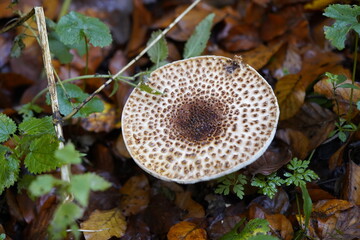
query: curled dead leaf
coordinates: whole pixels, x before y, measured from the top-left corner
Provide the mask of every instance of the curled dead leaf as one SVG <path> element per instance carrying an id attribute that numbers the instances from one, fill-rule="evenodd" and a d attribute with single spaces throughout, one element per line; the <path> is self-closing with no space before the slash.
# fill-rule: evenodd
<path id="1" fill-rule="evenodd" d="M 100 210 L 96 210 L 90 215 L 89 219 L 81 223 L 81 227 L 84 232 L 84 236 L 86 240 L 109 239 L 114 236 L 119 238 L 124 235 L 126 230 L 127 224 L 123 215 L 122 214 L 120 209 L 115 208 L 115 209 L 99 211 Z"/>
<path id="2" fill-rule="evenodd" d="M 184 221 L 178 223 L 171 227 L 167 235 L 168 240 L 206 240 L 207 238 L 207 234 L 205 230 L 201 228 L 198 228 L 196 224 L 190 222 Z"/>
<path id="3" fill-rule="evenodd" d="M 205 212 L 203 206 L 200 204 L 194 201 L 191 197 L 191 192 L 187 192 L 189 191 L 185 192 L 177 192 L 176 195 L 175 203 L 178 207 L 187 211 L 186 215 L 182 218 L 184 219 L 191 218 L 202 218 L 205 216 Z"/>
<path id="4" fill-rule="evenodd" d="M 360 187 L 359 189 L 360 183 L 360 166 L 355 163 L 354 161 L 350 160 L 347 167 L 347 171 L 345 175 L 347 179 L 346 178 L 346 183 L 344 188 L 343 189 L 343 196 L 350 201 L 356 204 L 356 205 L 360 205 Z"/>
<path id="5" fill-rule="evenodd" d="M 343 211 L 348 209 L 354 206 L 354 204 L 345 200 L 337 199 L 331 199 L 329 200 L 323 200 L 316 203 L 313 208 L 313 214 L 317 216 L 323 217 L 327 217 L 339 211 Z"/>
<path id="6" fill-rule="evenodd" d="M 280 239 L 289 240 L 293 239 L 294 233 L 291 222 L 282 214 L 272 214 L 270 215 L 266 214 L 265 216 L 266 220 L 268 220 L 270 228 L 275 234 L 279 234 L 279 238 L 280 236 L 282 238 Z"/>

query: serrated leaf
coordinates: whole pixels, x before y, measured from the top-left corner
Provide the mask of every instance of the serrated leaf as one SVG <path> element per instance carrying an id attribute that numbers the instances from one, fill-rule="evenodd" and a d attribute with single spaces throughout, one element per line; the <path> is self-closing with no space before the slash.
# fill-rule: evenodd
<path id="1" fill-rule="evenodd" d="M 161 95 L 162 93 L 152 88 L 146 84 L 142 82 L 139 84 L 138 84 L 137 88 L 138 88 L 142 91 L 144 91 L 151 94 L 156 95 Z"/>
<path id="2" fill-rule="evenodd" d="M 355 5 L 337 4 L 333 4 L 326 8 L 323 15 L 335 19 L 335 23 L 331 26 L 327 26 L 324 28 L 325 32 L 325 36 L 336 48 L 340 50 L 344 49 L 345 45 L 346 36 L 349 31 L 353 29 L 360 35 L 360 25 L 357 18 L 360 14 L 360 7 Z"/>
<path id="3" fill-rule="evenodd" d="M 49 228 L 49 232 L 51 236 L 51 239 L 56 239 L 54 240 L 61 239 L 65 239 L 67 234 L 66 230 L 67 230 L 68 227 L 77 229 L 76 224 L 76 220 L 82 217 L 83 213 L 83 209 L 71 202 L 67 202 L 59 205 L 54 214 L 53 217 L 52 221 Z"/>
<path id="4" fill-rule="evenodd" d="M 40 173 L 48 171 L 53 170 L 62 165 L 62 163 L 55 158 L 54 153 L 57 148 L 58 148 L 59 142 L 56 137 L 52 135 L 47 134 L 37 138 L 30 144 L 29 153 L 26 157 L 24 163 L 28 170 L 32 173 Z"/>
<path id="5" fill-rule="evenodd" d="M 48 193 L 52 190 L 54 186 L 59 185 L 61 185 L 63 182 L 60 180 L 55 178 L 51 175 L 39 175 L 41 176 L 37 176 L 31 183 L 28 189 L 33 196 L 38 197 L 39 197 Z"/>
<path id="6" fill-rule="evenodd" d="M 49 117 L 37 118 L 30 118 L 26 119 L 21 123 L 19 125 L 19 130 L 23 133 L 21 134 L 33 135 L 46 134 L 50 134 L 55 135 L 55 131 L 54 126 L 52 121 L 52 117 L 48 116 Z"/>
<path id="7" fill-rule="evenodd" d="M 14 121 L 6 115 L 1 113 L 0 114 L 0 143 L 6 141 L 10 138 L 10 135 L 14 134 L 17 128 L 17 127 Z"/>
<path id="8" fill-rule="evenodd" d="M 4 190 L 4 189 L 9 187 L 11 186 L 17 181 L 19 172 L 20 162 L 14 155 L 11 150 L 10 148 L 0 145 L 0 195 Z"/>
<path id="9" fill-rule="evenodd" d="M 62 42 L 61 42 L 57 33 L 55 32 L 51 32 L 48 34 L 48 38 L 50 50 L 53 55 L 63 64 L 65 64 L 70 63 L 73 59 L 73 54 L 70 53 L 70 49 L 72 49 L 66 45 Z"/>
<path id="10" fill-rule="evenodd" d="M 70 190 L 76 200 L 83 206 L 87 206 L 90 192 L 91 190 L 94 191 L 104 190 L 111 186 L 111 184 L 107 181 L 99 176 L 93 173 L 85 173 L 87 174 L 75 175 L 71 178 Z"/>
<path id="11" fill-rule="evenodd" d="M 68 143 L 61 149 L 57 149 L 55 152 L 55 158 L 59 161 L 64 163 L 65 164 L 77 164 L 81 163 L 81 158 L 82 154 L 78 151 L 76 150 L 74 145 L 72 143 Z"/>
<path id="12" fill-rule="evenodd" d="M 159 63 L 163 61 L 167 58 L 168 54 L 168 49 L 166 41 L 163 37 L 158 41 L 156 42 L 154 46 L 149 49 L 147 53 L 149 56 L 151 61 L 158 67 Z M 161 35 L 161 31 L 160 30 L 152 33 L 150 38 L 147 44 L 148 45 L 153 41 L 160 35 Z"/>
<path id="13" fill-rule="evenodd" d="M 67 83 L 63 85 L 65 92 L 61 86 L 57 86 L 57 90 L 59 102 L 60 111 L 62 115 L 67 115 L 72 112 L 73 108 L 74 108 L 87 98 L 89 95 L 83 92 L 81 88 L 73 84 Z M 95 97 L 84 106 L 78 113 L 73 116 L 76 117 L 86 117 L 90 114 L 96 112 L 103 112 L 104 106 L 101 100 Z"/>
<path id="14" fill-rule="evenodd" d="M 81 223 L 81 229 L 94 230 L 93 232 L 91 231 L 85 232 L 84 235 L 86 240 L 109 239 L 113 237 L 120 238 L 124 235 L 126 230 L 127 224 L 124 217 L 119 209 L 114 209 L 101 211 L 97 210 L 91 213 L 89 219 Z"/>
<path id="15" fill-rule="evenodd" d="M 73 11 L 68 14 L 62 17 L 58 23 L 56 27 L 56 32 L 59 36 L 60 40 L 64 43 L 68 45 L 78 44 L 85 39 L 85 36 L 92 45 L 95 46 L 104 47 L 110 45 L 112 41 L 112 38 L 108 26 L 101 22 L 99 19 L 83 15 L 79 13 Z"/>
<path id="16" fill-rule="evenodd" d="M 10 54 L 11 57 L 17 58 L 21 55 L 22 51 L 25 47 L 25 45 L 23 41 L 23 37 L 24 39 L 25 35 L 21 34 L 17 36 L 16 36 L 13 43 Z"/>
<path id="17" fill-rule="evenodd" d="M 212 23 L 215 16 L 215 14 L 211 13 L 213 14 L 210 14 L 199 23 L 195 29 L 195 30 L 191 36 L 188 40 L 185 45 L 183 57 L 186 59 L 192 57 L 199 56 L 204 50 L 209 39 L 211 31 Z"/>
<path id="18" fill-rule="evenodd" d="M 22 105 L 18 112 L 22 115 L 23 119 L 26 119 L 34 116 L 34 112 L 36 113 L 40 113 L 43 109 L 39 106 L 31 102 L 23 105 Z"/>

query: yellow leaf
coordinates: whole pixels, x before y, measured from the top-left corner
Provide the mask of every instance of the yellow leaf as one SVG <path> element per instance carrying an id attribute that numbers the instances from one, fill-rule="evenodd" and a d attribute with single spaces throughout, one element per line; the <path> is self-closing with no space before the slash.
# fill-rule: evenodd
<path id="1" fill-rule="evenodd" d="M 301 79 L 300 75 L 293 74 L 289 74 L 279 79 L 276 85 L 275 89 L 275 93 L 278 99 L 280 110 L 280 120 L 284 120 L 290 118 L 296 114 L 303 104 L 305 96 L 305 91 Z"/>
<path id="2" fill-rule="evenodd" d="M 336 0 L 315 0 L 310 3 L 305 4 L 304 8 L 307 10 L 322 10 L 330 4 L 337 2 Z"/>
<path id="3" fill-rule="evenodd" d="M 168 240 L 205 240 L 207 239 L 207 235 L 205 230 L 201 228 L 198 228 L 196 224 L 190 222 L 184 221 L 178 223 L 171 227 L 167 235 Z"/>
<path id="4" fill-rule="evenodd" d="M 90 215 L 89 219 L 81 223 L 81 227 L 84 232 L 84 236 L 86 240 L 110 239 L 113 236 L 118 238 L 122 237 L 125 233 L 127 225 L 126 221 L 125 221 L 124 217 L 119 209 L 116 208 L 114 209 L 102 211 L 96 210 Z M 92 229 L 94 231 L 88 231 Z"/>

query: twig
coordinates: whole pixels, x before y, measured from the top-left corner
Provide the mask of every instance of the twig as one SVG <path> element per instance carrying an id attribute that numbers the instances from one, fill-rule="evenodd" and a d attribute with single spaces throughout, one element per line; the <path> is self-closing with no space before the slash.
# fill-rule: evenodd
<path id="1" fill-rule="evenodd" d="M 122 74 L 131 66 L 137 61 L 152 47 L 173 27 L 190 11 L 202 0 L 195 0 L 192 4 L 173 21 L 167 28 L 163 30 L 161 34 L 159 35 L 144 49 L 131 61 L 123 68 L 118 72 L 114 75 L 101 86 L 96 90 L 89 96 L 80 104 L 75 108 L 74 108 L 72 112 L 63 118 L 65 120 L 69 119 L 73 116 L 86 104 L 100 92 L 106 87 L 115 79 Z"/>
<path id="2" fill-rule="evenodd" d="M 45 19 L 44 12 L 42 7 L 35 7 L 35 13 L 39 34 L 40 43 L 42 50 L 42 54 L 46 73 L 48 82 L 48 86 L 50 95 L 52 111 L 53 113 L 53 117 L 55 121 L 55 128 L 58 139 L 60 139 L 59 149 L 64 148 L 63 139 L 63 135 L 61 117 L 59 109 L 58 96 L 57 98 L 56 85 L 53 69 L 51 62 L 51 58 L 47 34 Z M 61 179 L 70 182 L 70 169 L 69 165 L 64 165 L 66 166 L 61 167 Z"/>
<path id="3" fill-rule="evenodd" d="M 20 18 L 15 22 L 7 26 L 0 30 L 0 34 L 4 33 L 23 24 L 25 22 L 35 14 L 35 12 L 34 7 L 31 11 L 24 16 Z"/>

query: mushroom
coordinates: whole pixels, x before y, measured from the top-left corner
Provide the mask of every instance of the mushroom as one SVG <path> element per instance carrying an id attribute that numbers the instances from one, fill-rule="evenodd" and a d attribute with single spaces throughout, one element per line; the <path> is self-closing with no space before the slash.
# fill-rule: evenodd
<path id="1" fill-rule="evenodd" d="M 137 164 L 148 173 L 163 180 L 186 184 L 213 179 L 229 174 L 246 166 L 258 159 L 268 147 L 274 137 L 279 115 L 279 109 L 276 97 L 271 87 L 261 75 L 242 61 L 240 56 L 233 59 L 220 56 L 201 56 L 171 63 L 159 68 L 151 73 L 148 84 L 151 88 L 161 91 L 163 95 L 153 95 L 135 88 L 129 97 L 125 105 L 122 116 L 122 128 L 124 140 L 129 153 Z"/>

